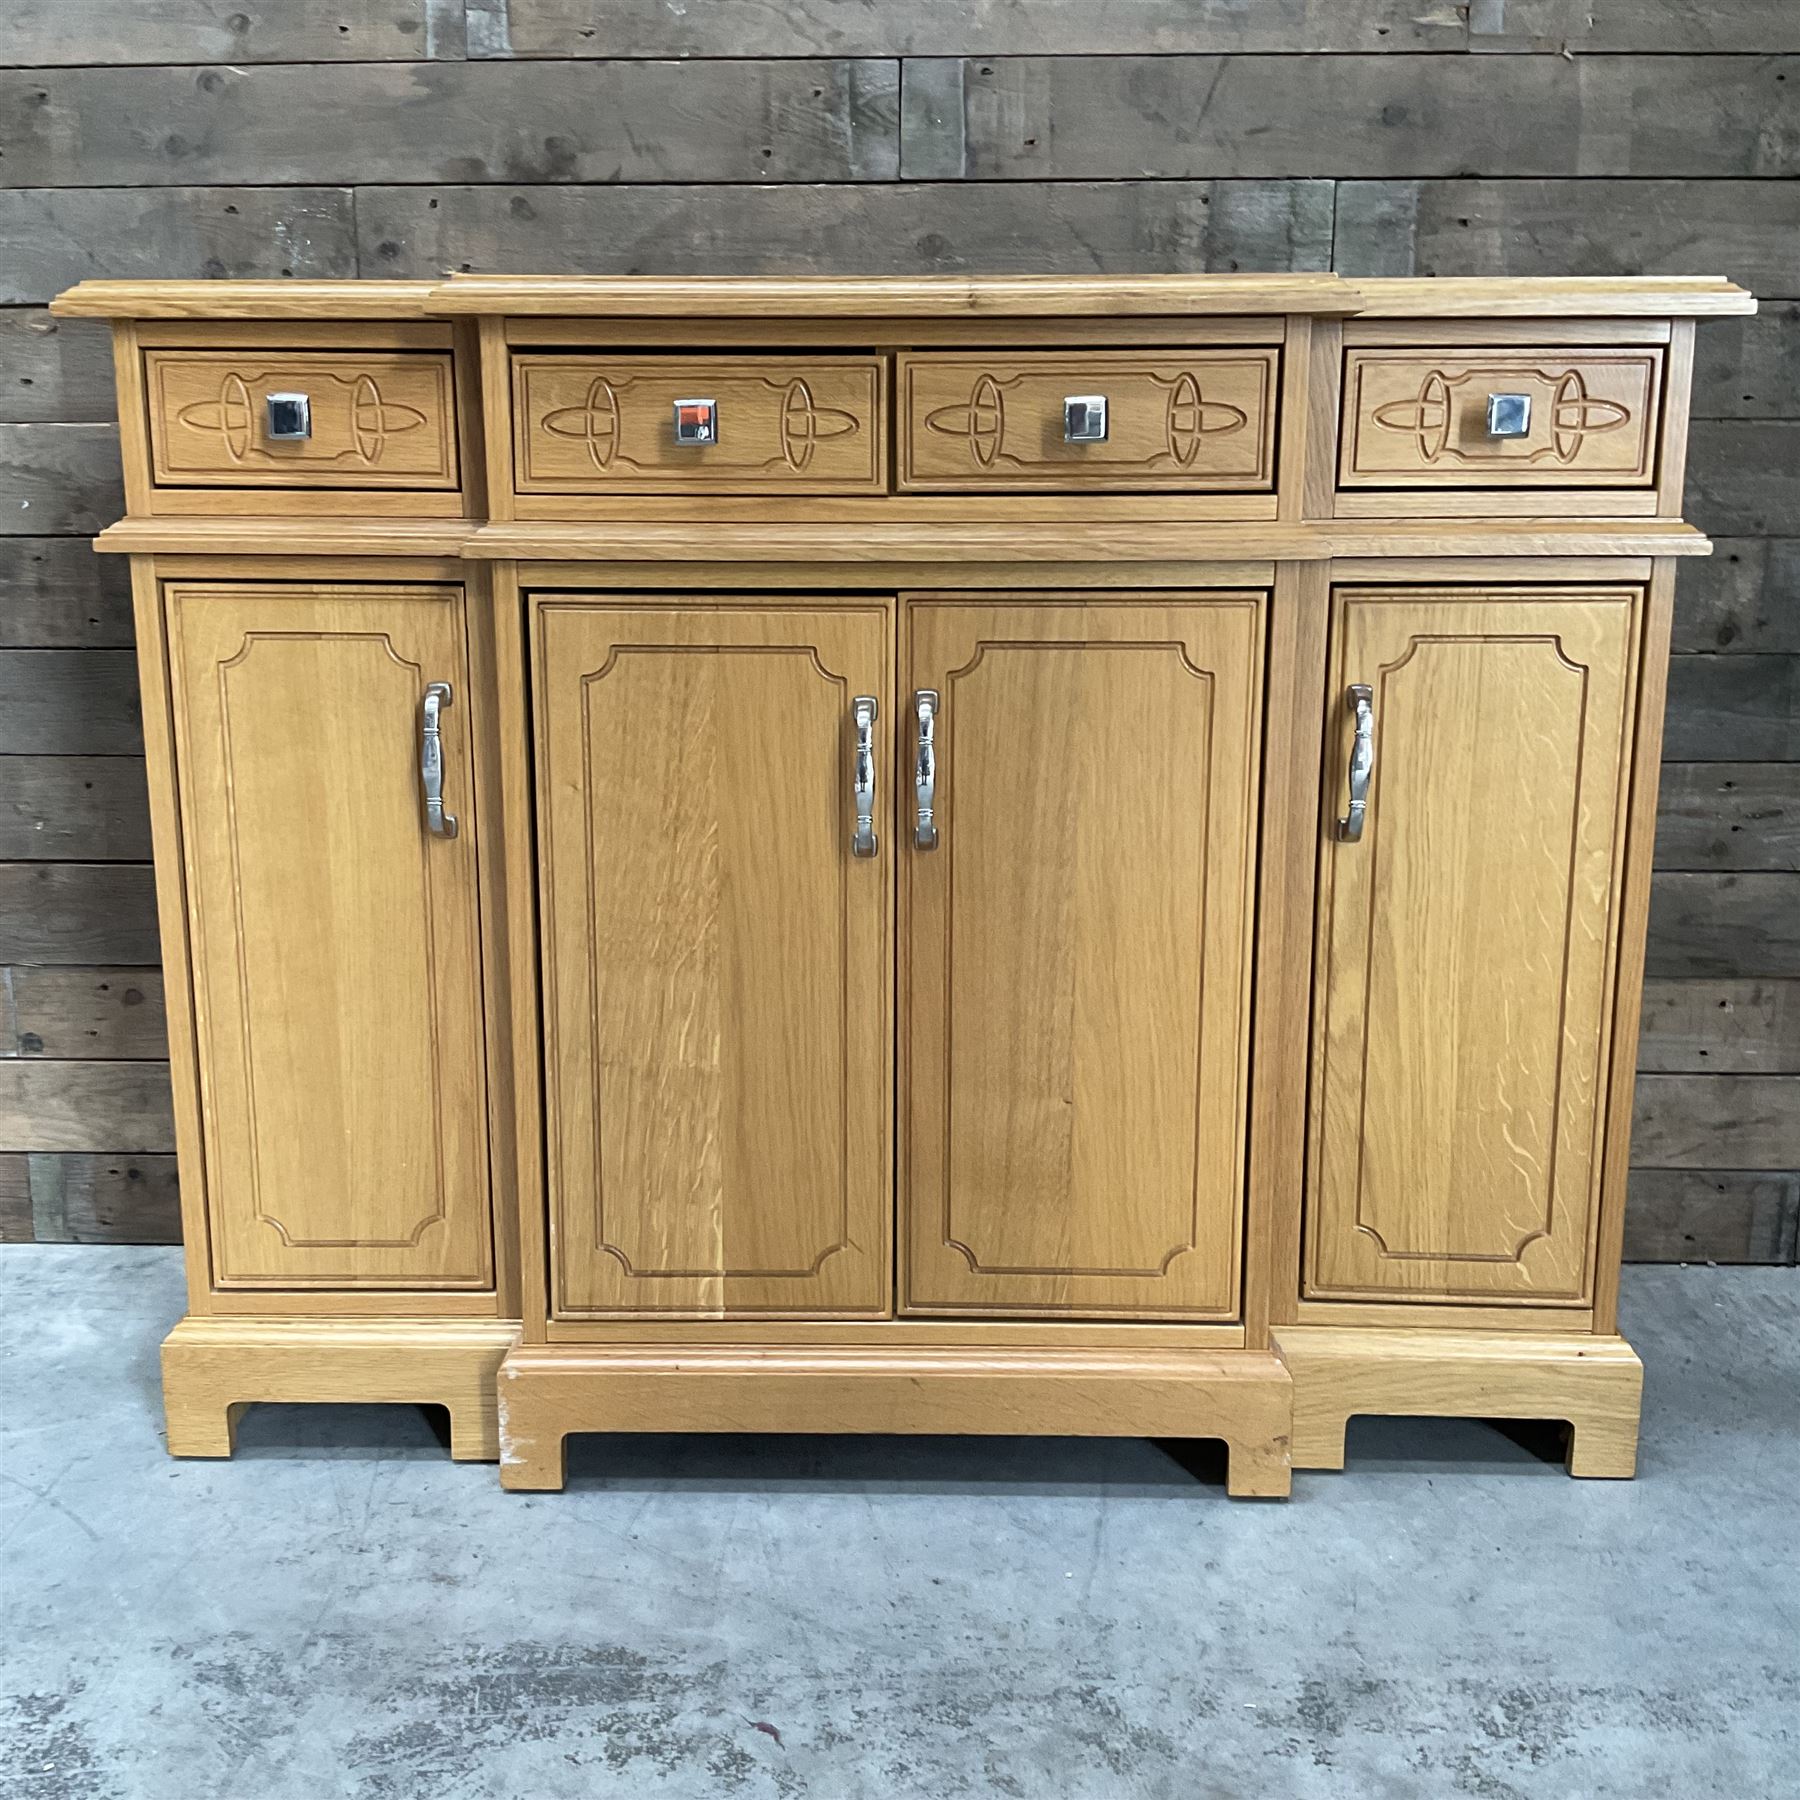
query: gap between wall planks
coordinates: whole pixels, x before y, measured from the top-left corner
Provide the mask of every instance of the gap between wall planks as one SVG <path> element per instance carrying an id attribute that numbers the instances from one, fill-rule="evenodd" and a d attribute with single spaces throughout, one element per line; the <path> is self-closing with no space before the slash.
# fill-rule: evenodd
<path id="1" fill-rule="evenodd" d="M 1125 10 L 1078 0 L 895 0 L 880 8 L 613 0 L 601 29 L 587 0 L 251 0 L 232 10 L 201 0 L 14 0 L 0 73 L 0 962 L 0 1238 L 163 1241 L 176 1230 L 160 997 L 125 559 L 92 557 L 83 539 L 122 509 L 105 328 L 49 319 L 43 303 L 77 276 L 427 276 L 451 269 L 558 272 L 1315 269 L 1361 274 L 1725 273 L 1759 292 L 1763 312 L 1699 329 L 1688 512 L 1719 539 L 1717 556 L 1681 568 L 1651 923 L 1627 1255 L 1792 1263 L 1800 1233 L 1800 180 L 1800 16 L 1788 0 L 1673 8 L 1663 0 L 1556 0 L 1429 9 L 1381 0 L 1273 0 L 1248 11 L 1220 0 L 1145 0 Z M 330 96 L 331 133 L 293 95 Z"/>

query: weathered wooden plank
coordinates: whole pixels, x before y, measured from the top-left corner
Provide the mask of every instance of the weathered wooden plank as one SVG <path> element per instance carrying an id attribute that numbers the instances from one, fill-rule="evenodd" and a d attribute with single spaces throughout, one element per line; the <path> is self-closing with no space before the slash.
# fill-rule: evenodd
<path id="1" fill-rule="evenodd" d="M 1720 1171 L 1643 1169 L 1630 1174 L 1625 1225 L 1625 1257 L 1629 1261 L 1792 1265 L 1796 1260 L 1796 1234 L 1800 1229 L 1800 1175 Z"/>
<path id="2" fill-rule="evenodd" d="M 151 855 L 144 765 L 132 756 L 51 756 L 9 755 L 0 760 L 0 861 L 146 861 Z"/>
<path id="3" fill-rule="evenodd" d="M 1655 867 L 1670 870 L 1800 870 L 1800 762 L 1666 763 L 1661 772 Z"/>
<path id="4" fill-rule="evenodd" d="M 1671 658 L 1663 753 L 1667 762 L 1795 760 L 1800 757 L 1800 656 L 1709 656 L 1685 655 Z"/>
<path id="5" fill-rule="evenodd" d="M 21 1153 L 0 1153 L 0 1244 L 33 1241 L 34 1233 L 30 1196 L 28 1157 Z"/>
<path id="6" fill-rule="evenodd" d="M 1676 652 L 1800 653 L 1800 540 L 1716 539 L 1711 557 L 1683 559 L 1678 572 L 1673 647 Z"/>
<path id="7" fill-rule="evenodd" d="M 1471 50 L 1542 51 L 1695 51 L 1754 52 L 1792 50 L 1800 39 L 1787 0 L 1471 0 L 1468 9 Z"/>
<path id="8" fill-rule="evenodd" d="M 1800 418 L 1800 301 L 1763 302 L 1756 315 L 1710 320 L 1697 336 L 1692 412 L 1695 418 Z"/>
<path id="9" fill-rule="evenodd" d="M 9 63 L 25 67 L 90 64 L 412 60 L 443 53 L 432 44 L 438 17 L 462 10 L 462 0 L 229 0 L 49 0 L 10 0 L 4 51 Z M 460 18 L 454 40 L 460 46 Z"/>
<path id="10" fill-rule="evenodd" d="M 247 187 L 139 189 L 125 188 L 0 190 L 0 305 L 42 304 L 71 283 L 86 278 L 336 278 L 356 275 L 354 204 L 348 188 Z"/>
<path id="11" fill-rule="evenodd" d="M 104 321 L 57 319 L 41 308 L 0 308 L 0 423 L 62 423 L 109 422 L 115 417 L 110 330 Z"/>
<path id="12" fill-rule="evenodd" d="M 1800 298 L 1800 182 L 1586 179 L 1440 180 L 1339 183 L 1337 194 L 1336 266 L 1347 275 L 1594 275 L 1619 273 L 1724 275 L 1767 297 Z"/>
<path id="13" fill-rule="evenodd" d="M 365 274 L 425 278 L 440 271 L 699 274 L 828 271 L 843 273 L 1248 270 L 1320 270 L 1329 262 L 1332 201 L 1329 181 L 1010 184 L 909 184 L 816 186 L 371 187 L 358 190 L 357 215 Z"/>
<path id="14" fill-rule="evenodd" d="M 848 4 L 843 0 L 786 0 L 779 6 L 747 6 L 743 0 L 610 0 L 602 10 L 590 0 L 470 0 L 469 55 L 583 57 L 877 55 L 929 57 L 1027 55 L 1136 55 L 1191 52 L 1363 52 L 1521 48 L 1644 51 L 1776 52 L 1800 49 L 1788 0 L 1475 0 L 1472 5 L 1398 5 L 1392 0 L 1111 0 L 905 0 L 905 4 Z"/>
<path id="15" fill-rule="evenodd" d="M 117 431 L 101 424 L 0 424 L 0 535 L 92 534 L 118 516 L 124 505 Z"/>
<path id="16" fill-rule="evenodd" d="M 320 185 L 363 183 L 804 182 L 891 180 L 898 172 L 899 65 L 889 59 L 718 62 L 476 62 L 33 70 L 0 76 L 0 131 L 9 182 L 41 189 L 119 185 L 192 187 L 241 180 Z"/>
<path id="17" fill-rule="evenodd" d="M 1800 1073 L 1800 981 L 1650 980 L 1645 987 L 1638 1064 L 1641 1073 Z"/>
<path id="18" fill-rule="evenodd" d="M 1704 530 L 1725 535 L 1789 538 L 1800 535 L 1800 420 L 1698 420 L 1691 425 L 1685 514 Z"/>
<path id="19" fill-rule="evenodd" d="M 7 650 L 0 650 L 0 754 L 59 755 L 133 755 L 142 753 L 141 711 L 134 653 L 121 650 Z"/>
<path id="20" fill-rule="evenodd" d="M 86 538 L 0 538 L 0 648 L 99 648 L 132 645 L 133 631 L 128 567 L 124 558 L 96 555 Z"/>
<path id="21" fill-rule="evenodd" d="M 1476 167 L 1486 176 L 1786 177 L 1800 171 L 1800 59 L 1682 56 L 1482 59 L 1383 55 L 1177 56 L 1138 55 L 1102 59 L 1022 56 L 909 60 L 903 67 L 901 170 L 910 179 L 1040 180 L 1169 177 L 1449 177 Z M 24 179 L 50 181 L 27 153 Z"/>
<path id="22" fill-rule="evenodd" d="M 163 974 L 156 968 L 18 968 L 0 968 L 0 1054 L 71 1060 L 168 1060 Z"/>
<path id="23" fill-rule="evenodd" d="M 471 0 L 467 43 L 471 57 L 677 57 L 1121 55 L 1180 52 L 1462 50 L 1467 36 L 1459 7 L 1397 7 L 1389 0 L 1228 0 L 1048 0 L 904 0 L 904 4 L 845 4 L 843 0 L 785 0 L 778 6 L 746 6 L 742 0 L 611 0 L 598 11 L 590 0 Z"/>
<path id="24" fill-rule="evenodd" d="M 1800 1167 L 1800 1076 L 1645 1074 L 1637 1079 L 1633 1117 L 1632 1162 L 1634 1167 L 1712 1169 L 1727 1167 L 1750 1171 L 1785 1171 Z"/>
<path id="25" fill-rule="evenodd" d="M 1781 873 L 1716 874 L 1695 872 L 1653 874 L 1647 961 L 1647 974 L 1657 978 L 1739 977 L 1792 979 L 1800 976 L 1800 875 Z"/>
<path id="26" fill-rule="evenodd" d="M 152 872 L 146 864 L 0 864 L 0 963 L 87 966 L 160 964 L 160 949 Z"/>
<path id="27" fill-rule="evenodd" d="M 65 1062 L 14 1059 L 0 1062 L 0 1148 L 31 1151 L 170 1152 L 174 1148 L 169 1066 L 152 1062 Z"/>
<path id="28" fill-rule="evenodd" d="M 34 1235 L 38 1242 L 160 1244 L 181 1242 L 176 1157 L 166 1154 L 136 1155 L 36 1152 L 27 1159 Z"/>

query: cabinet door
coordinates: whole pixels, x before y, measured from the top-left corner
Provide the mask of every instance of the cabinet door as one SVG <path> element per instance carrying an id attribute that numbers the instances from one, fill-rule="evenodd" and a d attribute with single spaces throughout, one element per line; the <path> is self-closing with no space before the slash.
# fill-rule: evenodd
<path id="1" fill-rule="evenodd" d="M 1331 734 L 1348 750 L 1350 684 L 1371 690 L 1374 769 L 1360 841 L 1338 841 L 1328 821 L 1321 866 L 1307 1291 L 1321 1297 L 1576 1302 L 1588 1296 L 1607 1071 L 1639 608 L 1635 590 L 1453 592 L 1342 590 L 1335 599 Z M 1343 812 L 1347 762 L 1340 753 L 1329 790 Z"/>
<path id="2" fill-rule="evenodd" d="M 214 1279 L 221 1286 L 476 1288 L 492 1285 L 476 871 L 476 822 L 468 743 L 462 590 L 437 586 L 313 587 L 170 583 L 166 591 L 201 1075 Z M 427 683 L 452 684 L 440 725 L 446 806 L 460 824 L 454 839 L 428 831 L 420 767 Z"/>
<path id="3" fill-rule="evenodd" d="M 1254 803 L 1258 785 L 1263 597 L 1234 593 L 1150 603 L 913 604 L 908 610 L 908 692 L 935 690 L 937 848 L 907 850 L 905 956 L 905 1305 L 910 1312 L 1229 1318 L 1237 1311 L 1243 1188 Z"/>
<path id="4" fill-rule="evenodd" d="M 555 1305 L 559 1314 L 870 1315 L 888 1311 L 891 1253 L 891 875 L 888 608 L 625 605 L 547 597 L 533 604 L 550 1201 Z M 874 697 L 875 855 L 854 856 L 858 696 Z"/>

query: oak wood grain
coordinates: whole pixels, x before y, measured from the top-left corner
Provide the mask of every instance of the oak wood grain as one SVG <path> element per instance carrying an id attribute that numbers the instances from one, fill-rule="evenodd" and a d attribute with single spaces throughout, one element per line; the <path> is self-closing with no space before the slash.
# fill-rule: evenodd
<path id="1" fill-rule="evenodd" d="M 1322 842 L 1318 965 L 1323 997 L 1315 1029 L 1313 1151 L 1306 1290 L 1310 1296 L 1579 1301 L 1590 1295 L 1599 1183 L 1598 1116 L 1610 1061 L 1609 1023 L 1641 599 L 1625 589 L 1502 594 L 1340 589 L 1329 694 L 1336 700 L 1353 681 L 1373 688 L 1376 771 L 1362 840 Z M 1332 757 L 1332 804 L 1341 805 L 1346 751 Z"/>
<path id="2" fill-rule="evenodd" d="M 1153 601 L 1141 595 L 1106 604 L 909 602 L 904 693 L 938 691 L 938 848 L 905 850 L 905 1173 L 900 1226 L 907 1253 L 902 1305 L 912 1312 L 1224 1318 L 1236 1312 L 1246 1149 L 1244 1097 L 1250 1020 L 1248 987 L 1264 601 L 1252 593 Z"/>
<path id="3" fill-rule="evenodd" d="M 188 917 L 192 934 L 214 1272 L 221 1286 L 481 1289 L 492 1284 L 475 865 L 481 827 L 470 767 L 462 593 L 446 586 L 275 587 L 183 581 L 167 592 Z M 450 682 L 454 695 L 440 722 L 447 806 L 460 820 L 454 839 L 427 834 L 418 784 L 420 710 L 427 681 Z"/>
<path id="4" fill-rule="evenodd" d="M 693 605 L 622 608 L 596 597 L 543 599 L 532 614 L 545 1029 L 547 1184 L 553 1235 L 552 1309 L 561 1317 L 617 1314 L 879 1316 L 890 1311 L 893 769 L 891 725 L 875 736 L 876 855 L 852 856 L 852 700 L 865 694 L 891 706 L 890 617 L 878 603 L 814 601 L 805 608 Z"/>

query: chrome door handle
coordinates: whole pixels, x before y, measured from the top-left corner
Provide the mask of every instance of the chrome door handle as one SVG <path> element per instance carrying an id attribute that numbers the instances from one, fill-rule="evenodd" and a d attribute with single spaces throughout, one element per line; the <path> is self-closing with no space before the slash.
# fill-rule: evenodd
<path id="1" fill-rule="evenodd" d="M 878 714 L 878 702 L 873 696 L 856 696 L 852 703 L 852 713 L 856 734 L 853 762 L 853 787 L 855 811 L 855 829 L 852 841 L 852 855 L 859 858 L 873 858 L 878 852 L 878 839 L 874 827 L 875 783 L 874 724 Z"/>
<path id="2" fill-rule="evenodd" d="M 432 682 L 426 685 L 423 701 L 420 755 L 420 770 L 424 795 L 427 829 L 432 835 L 454 839 L 458 830 L 458 820 L 445 810 L 443 799 L 443 767 L 439 712 L 453 704 L 453 688 L 448 682 Z"/>
<path id="3" fill-rule="evenodd" d="M 1337 820 L 1335 834 L 1338 841 L 1357 842 L 1362 837 L 1369 789 L 1375 762 L 1375 720 L 1372 702 L 1372 688 L 1365 684 L 1351 684 L 1346 691 L 1346 705 L 1354 721 L 1354 733 L 1348 770 L 1349 798 L 1347 815 Z"/>
<path id="4" fill-rule="evenodd" d="M 916 848 L 927 851 L 937 848 L 938 830 L 935 819 L 935 785 L 936 773 L 935 722 L 940 697 L 936 690 L 922 689 L 915 693 L 917 736 L 915 770 Z"/>

